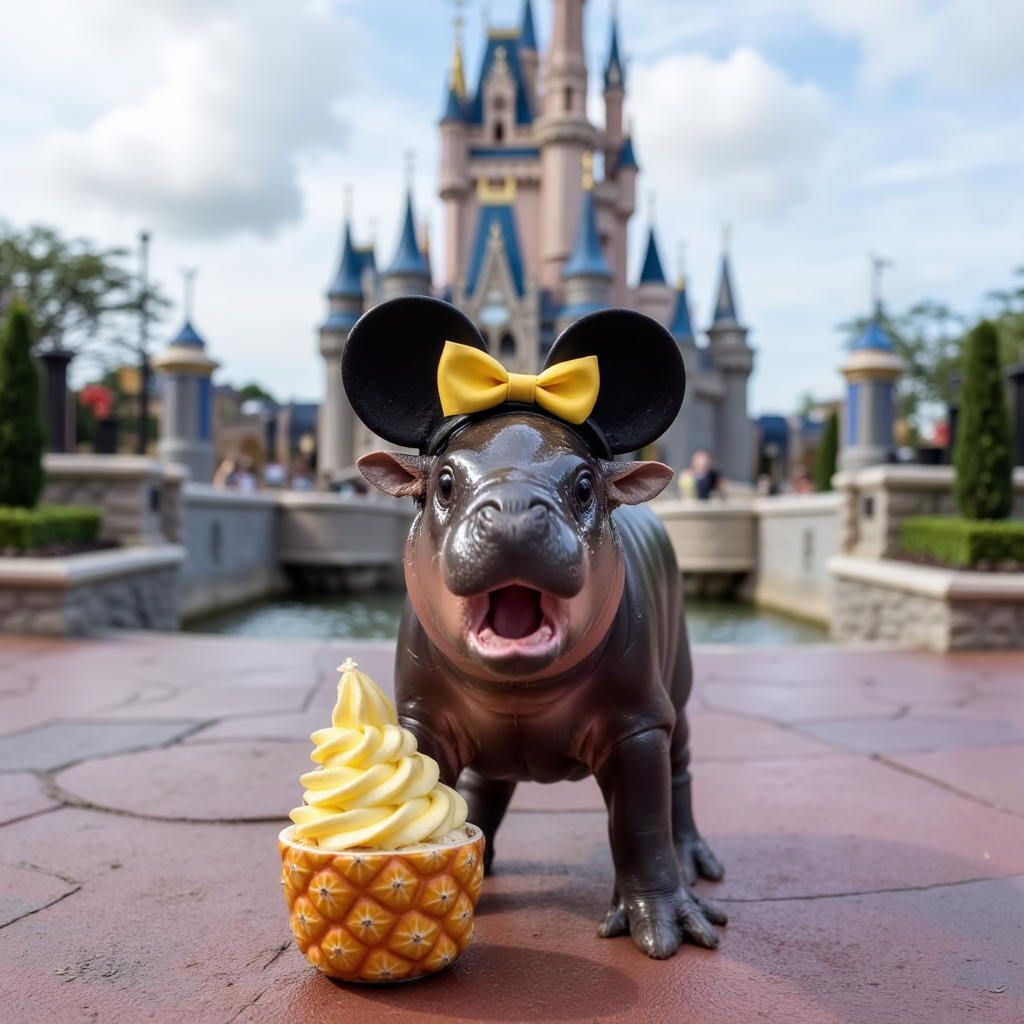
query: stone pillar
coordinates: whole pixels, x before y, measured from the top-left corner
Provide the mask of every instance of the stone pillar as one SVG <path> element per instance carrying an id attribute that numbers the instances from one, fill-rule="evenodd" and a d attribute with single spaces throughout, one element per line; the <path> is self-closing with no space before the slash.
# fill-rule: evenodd
<path id="1" fill-rule="evenodd" d="M 165 352 L 152 360 L 152 367 L 160 374 L 162 393 L 162 421 L 157 453 L 161 462 L 186 466 L 193 482 L 211 483 L 214 473 L 212 374 L 219 364 L 205 354 L 205 344 L 187 321 Z"/>

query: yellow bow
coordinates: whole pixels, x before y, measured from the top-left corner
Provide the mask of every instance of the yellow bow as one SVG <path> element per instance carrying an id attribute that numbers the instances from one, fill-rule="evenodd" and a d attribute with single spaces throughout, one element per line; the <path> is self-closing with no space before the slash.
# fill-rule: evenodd
<path id="1" fill-rule="evenodd" d="M 507 401 L 537 404 L 547 411 L 572 424 L 582 424 L 592 411 L 597 400 L 600 382 L 597 356 L 591 355 L 555 364 L 538 375 L 509 373 L 498 361 L 477 348 L 446 341 L 438 366 L 438 390 L 443 413 L 447 416 L 468 414 L 495 407 Z"/>

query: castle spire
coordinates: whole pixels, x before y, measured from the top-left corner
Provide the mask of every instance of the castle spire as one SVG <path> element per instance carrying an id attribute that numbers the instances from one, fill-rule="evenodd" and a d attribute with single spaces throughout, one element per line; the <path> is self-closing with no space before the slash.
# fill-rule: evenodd
<path id="1" fill-rule="evenodd" d="M 687 293 L 686 276 L 684 266 L 685 243 L 680 243 L 679 254 L 679 269 L 676 293 L 676 305 L 672 322 L 669 329 L 677 342 L 694 342 L 694 337 Z"/>
<path id="2" fill-rule="evenodd" d="M 667 284 L 656 242 L 653 224 L 649 230 L 647 249 L 640 277 L 639 284 L 648 283 Z"/>
<path id="3" fill-rule="evenodd" d="M 519 44 L 520 49 L 536 51 L 537 49 L 532 6 L 531 0 L 525 0 L 522 21 Z"/>
<path id="4" fill-rule="evenodd" d="M 355 253 L 352 238 L 350 217 L 346 216 L 341 260 L 335 279 L 328 292 L 328 298 L 362 298 L 362 288 L 359 262 Z"/>
<path id="5" fill-rule="evenodd" d="M 401 234 L 394 260 L 385 272 L 385 276 L 410 275 L 427 277 L 429 272 L 426 262 L 417 242 L 411 187 L 407 190 L 405 215 Z"/>
<path id="6" fill-rule="evenodd" d="M 625 74 L 619 51 L 617 5 L 613 5 L 611 24 L 611 35 L 608 60 L 604 72 L 605 89 L 625 89 Z"/>
<path id="7" fill-rule="evenodd" d="M 596 220 L 593 190 L 593 155 L 585 152 L 583 162 L 583 203 L 580 220 L 573 251 L 562 272 L 563 279 L 579 277 L 602 278 L 611 280 L 613 276 L 602 254 Z"/>
<path id="8" fill-rule="evenodd" d="M 731 281 L 729 262 L 729 246 L 731 231 L 730 225 L 723 225 L 722 232 L 722 253 L 720 281 L 713 319 L 713 324 L 726 323 L 738 323 L 738 319 Z"/>

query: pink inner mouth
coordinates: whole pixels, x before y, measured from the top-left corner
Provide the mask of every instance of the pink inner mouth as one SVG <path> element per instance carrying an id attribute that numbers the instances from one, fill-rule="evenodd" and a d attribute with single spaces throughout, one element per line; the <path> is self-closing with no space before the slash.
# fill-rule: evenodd
<path id="1" fill-rule="evenodd" d="M 511 585 L 492 591 L 488 594 L 489 607 L 485 623 L 498 637 L 515 640 L 524 639 L 540 629 L 543 619 L 540 601 L 541 595 L 539 591 L 520 585 Z"/>
<path id="2" fill-rule="evenodd" d="M 560 625 L 563 616 L 560 601 L 534 588 L 518 584 L 511 584 L 468 599 L 468 643 L 479 654 L 489 659 L 515 656 L 544 657 L 557 650 L 563 630 Z"/>

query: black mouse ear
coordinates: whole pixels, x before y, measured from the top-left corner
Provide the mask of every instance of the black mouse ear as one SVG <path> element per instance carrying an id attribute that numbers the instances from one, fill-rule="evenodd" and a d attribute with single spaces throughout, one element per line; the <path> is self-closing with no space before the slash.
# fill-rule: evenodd
<path id="1" fill-rule="evenodd" d="M 600 390 L 590 418 L 604 434 L 612 451 L 619 454 L 638 451 L 659 438 L 676 418 L 684 397 L 686 381 L 685 367 L 678 346 L 669 331 L 654 319 L 635 311 L 623 309 L 604 309 L 585 315 L 568 326 L 556 340 L 546 360 L 545 367 L 587 355 L 597 355 L 599 364 Z"/>
<path id="2" fill-rule="evenodd" d="M 422 449 L 444 419 L 438 395 L 437 368 L 446 340 L 486 351 L 485 341 L 471 320 L 449 303 L 428 296 L 401 296 L 382 302 L 365 313 L 351 329 L 342 358 L 342 376 L 345 389 L 355 413 L 375 434 L 396 445 Z"/>

